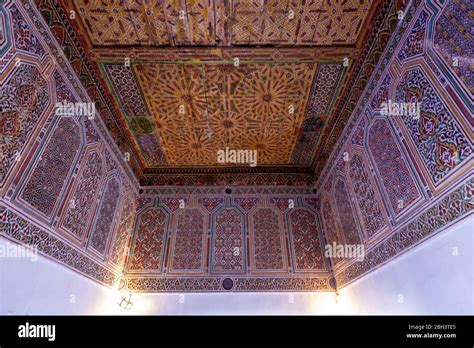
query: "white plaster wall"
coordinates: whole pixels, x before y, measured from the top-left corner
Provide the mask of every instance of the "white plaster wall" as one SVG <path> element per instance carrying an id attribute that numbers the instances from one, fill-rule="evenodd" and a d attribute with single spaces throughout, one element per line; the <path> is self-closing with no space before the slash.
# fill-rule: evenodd
<path id="1" fill-rule="evenodd" d="M 42 256 L 38 256 L 36 261 L 32 258 L 0 258 L 0 315 L 66 314 L 79 314 L 100 313 L 97 309 L 97 304 L 107 297 L 110 291 L 106 288 L 85 277 L 73 272 L 64 266 L 58 264 Z M 0 248 L 4 248 L 8 244 L 16 245 L 0 236 Z"/>
<path id="2" fill-rule="evenodd" d="M 350 312 L 356 314 L 474 314 L 474 265 L 473 261 L 474 239 L 474 214 L 426 241 L 377 270 L 346 287 L 340 290 L 340 303 L 344 306 L 350 307 Z"/>
<path id="3" fill-rule="evenodd" d="M 43 257 L 34 262 L 28 259 L 10 258 L 0 258 L 0 314 L 177 314 L 181 315 L 200 314 L 403 314 L 474 314 L 473 230 L 474 218 L 471 216 L 406 253 L 391 263 L 384 266 L 340 291 L 340 297 L 336 305 L 334 293 L 252 293 L 174 294 L 132 294 L 134 305 L 131 311 L 121 310 L 117 304 L 119 294 L 95 283 Z M 458 256 L 453 255 L 454 247 L 458 248 Z M 0 238 L 0 244 L 6 244 L 5 240 Z M 72 294 L 76 303 L 70 302 Z"/>
<path id="4" fill-rule="evenodd" d="M 117 304 L 120 298 L 120 294 L 104 287 L 42 256 L 38 256 L 37 261 L 27 258 L 0 258 L 0 315 L 71 314 L 249 314 L 253 313 L 270 314 L 301 314 L 327 311 L 323 305 L 334 302 L 334 294 L 320 293 L 290 294 L 253 294 L 133 294 L 134 305 L 130 311 L 122 310 Z M 5 247 L 7 243 L 13 244 L 0 236 L 0 247 Z M 321 304 L 320 308 L 314 309 L 317 303 Z"/>

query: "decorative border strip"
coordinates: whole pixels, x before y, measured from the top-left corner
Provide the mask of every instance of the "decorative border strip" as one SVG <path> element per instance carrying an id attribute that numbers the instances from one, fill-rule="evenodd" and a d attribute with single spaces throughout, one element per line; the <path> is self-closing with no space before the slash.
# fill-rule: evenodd
<path id="1" fill-rule="evenodd" d="M 357 55 L 357 49 L 351 46 L 323 47 L 316 46 L 312 47 L 303 46 L 297 47 L 262 47 L 252 46 L 251 50 L 237 46 L 224 47 L 220 46 L 198 47 L 183 47 L 114 47 L 113 49 L 107 48 L 92 48 L 91 53 L 92 60 L 101 63 L 123 63 L 126 57 L 130 59 L 130 64 L 147 63 L 173 63 L 177 64 L 188 63 L 193 64 L 222 63 L 223 60 L 232 63 L 235 56 L 239 58 L 240 64 L 257 63 L 317 63 L 332 62 L 336 59 L 341 60 L 346 57 L 352 58 Z"/>
<path id="2" fill-rule="evenodd" d="M 442 198 L 398 229 L 372 249 L 368 251 L 363 261 L 353 263 L 341 270 L 335 275 L 338 285 L 344 287 L 358 279 L 374 271 L 374 270 L 417 245 L 429 237 L 433 236 L 454 223 L 470 215 L 474 212 L 474 178 L 472 178 L 473 171 L 470 177 L 453 191 L 449 192 Z"/>
<path id="3" fill-rule="evenodd" d="M 116 281 L 119 275 L 94 261 L 89 257 L 37 225 L 21 217 L 17 213 L 5 206 L 0 204 L 0 236 L 4 236 L 21 244 L 26 244 L 37 247 L 40 254 L 70 268 L 70 269 L 99 283 L 106 286 L 112 286 Z"/>
<path id="4" fill-rule="evenodd" d="M 298 187 L 286 186 L 268 186 L 264 187 L 258 186 L 240 186 L 233 189 L 231 193 L 226 193 L 226 191 L 231 185 L 225 186 L 202 186 L 192 187 L 182 186 L 158 187 L 145 188 L 140 191 L 140 197 L 148 196 L 155 197 L 158 195 L 174 195 L 178 194 L 183 195 L 200 195 L 219 194 L 217 195 L 231 194 L 235 195 L 244 194 L 268 194 L 273 195 L 284 194 L 311 195 L 313 198 L 314 192 L 309 187 L 305 186 Z"/>
<path id="5" fill-rule="evenodd" d="M 124 278 L 127 290 L 135 292 L 168 292 L 267 292 L 303 292 L 326 291 L 334 291 L 329 284 L 328 276 L 322 276 L 320 277 L 293 278 L 263 277 L 204 277 L 181 277 L 177 278 L 173 277 L 165 277 L 161 278 L 153 277 L 130 277 Z"/>
<path id="6" fill-rule="evenodd" d="M 313 173 L 243 173 L 221 174 L 208 173 L 206 174 L 171 174 L 149 175 L 145 175 L 140 178 L 140 183 L 142 187 L 147 186 L 210 186 L 214 185 L 218 186 L 227 185 L 231 186 L 266 185 L 301 186 L 311 186 L 314 181 Z"/>

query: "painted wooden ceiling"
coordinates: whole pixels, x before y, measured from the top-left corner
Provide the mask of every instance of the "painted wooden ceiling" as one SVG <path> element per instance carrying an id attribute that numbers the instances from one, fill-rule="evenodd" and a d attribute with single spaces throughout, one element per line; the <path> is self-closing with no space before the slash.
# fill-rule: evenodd
<path id="1" fill-rule="evenodd" d="M 78 0 L 74 2 L 87 30 L 92 43 L 99 46 L 120 45 L 199 45 L 212 46 L 281 44 L 290 45 L 312 45 L 355 44 L 370 8 L 371 0 L 236 0 L 168 0 Z"/>
<path id="2" fill-rule="evenodd" d="M 118 111 L 118 115 L 140 159 L 143 173 L 150 175 L 177 174 L 215 172 L 224 167 L 234 167 L 245 173 L 247 165 L 221 164 L 217 162 L 217 152 L 225 148 L 257 151 L 257 168 L 247 168 L 253 172 L 310 173 L 322 132 L 350 75 L 351 66 L 364 47 L 363 42 L 377 7 L 376 2 L 368 0 L 253 1 L 183 0 L 164 1 L 158 0 L 63 0 L 62 4 L 66 11 L 78 16 L 70 21 L 91 61 L 95 64 L 101 80 Z"/>

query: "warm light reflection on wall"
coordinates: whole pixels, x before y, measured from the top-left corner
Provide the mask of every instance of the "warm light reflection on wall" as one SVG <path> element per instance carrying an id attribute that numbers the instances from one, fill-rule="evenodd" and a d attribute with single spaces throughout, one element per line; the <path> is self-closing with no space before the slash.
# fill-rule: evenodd
<path id="1" fill-rule="evenodd" d="M 133 306 L 128 310 L 118 305 L 123 297 L 127 297 L 129 293 L 115 289 L 110 289 L 109 293 L 103 300 L 99 309 L 99 313 L 111 315 L 158 315 L 162 314 L 171 315 L 183 314 L 192 315 L 213 315 L 216 309 L 212 304 L 219 303 L 219 307 L 224 303 L 229 303 L 228 308 L 224 308 L 226 315 L 245 314 L 249 315 L 256 314 L 279 315 L 283 314 L 296 315 L 350 315 L 354 313 L 353 305 L 348 297 L 340 294 L 337 303 L 335 292 L 294 293 L 294 304 L 288 302 L 288 294 L 284 293 L 243 293 L 214 294 L 210 293 L 192 294 L 184 294 L 187 302 L 180 304 L 178 300 L 179 294 L 159 294 L 131 293 L 131 299 Z M 201 304 L 205 304 L 205 312 Z M 242 312 L 242 308 L 249 309 Z M 271 310 L 268 309 L 271 301 Z M 229 300 L 223 300 L 222 296 Z"/>
<path id="2" fill-rule="evenodd" d="M 318 297 L 313 301 L 312 300 L 311 314 L 318 315 L 349 315 L 353 314 L 353 306 L 348 297 L 342 296 L 339 292 L 339 295 L 336 302 L 336 292 L 322 292 L 318 293 Z"/>
<path id="3" fill-rule="evenodd" d="M 152 305 L 153 300 L 144 298 L 139 294 L 127 291 L 126 284 L 123 278 L 120 277 L 116 282 L 115 286 L 109 289 L 108 293 L 103 299 L 99 307 L 99 313 L 110 315 L 129 315 L 152 314 L 158 314 L 156 313 L 149 313 L 149 308 L 147 311 L 147 304 Z"/>
<path id="4" fill-rule="evenodd" d="M 136 293 L 130 293 L 127 291 L 121 291 L 113 287 L 103 299 L 99 306 L 98 312 L 102 314 L 109 315 L 132 315 L 155 314 L 160 314 L 158 313 L 150 313 L 148 308 L 153 308 L 153 302 L 154 302 L 151 298 L 147 298 Z M 128 298 L 131 294 L 131 301 L 134 305 L 129 306 L 129 310 L 125 308 L 124 305 L 120 306 L 120 304 L 123 298 Z"/>

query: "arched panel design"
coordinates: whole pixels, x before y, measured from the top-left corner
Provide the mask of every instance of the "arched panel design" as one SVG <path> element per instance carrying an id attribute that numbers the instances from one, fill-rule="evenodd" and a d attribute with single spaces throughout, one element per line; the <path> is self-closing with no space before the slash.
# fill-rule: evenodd
<path id="1" fill-rule="evenodd" d="M 111 153 L 106 148 L 105 151 L 105 160 L 107 172 L 116 171 L 118 170 L 118 167 L 116 162 Z"/>
<path id="2" fill-rule="evenodd" d="M 55 97 L 55 102 L 63 103 L 64 101 L 69 102 L 76 102 L 78 101 L 72 91 L 73 91 L 66 81 L 65 77 L 63 77 L 63 74 L 60 69 L 55 69 L 51 75 L 51 77 L 54 82 L 55 89 L 54 87 L 55 95 L 52 96 Z M 87 135 L 87 130 L 86 133 Z"/>
<path id="3" fill-rule="evenodd" d="M 379 201 L 376 195 L 375 190 L 365 165 L 362 155 L 354 153 L 349 164 L 349 174 L 352 182 L 352 186 L 356 197 L 365 229 L 364 230 L 368 238 L 372 237 L 386 225 L 386 221 L 382 212 L 383 206 Z"/>
<path id="4" fill-rule="evenodd" d="M 233 202 L 243 209 L 246 212 L 248 212 L 260 202 L 260 198 L 258 197 L 233 197 Z"/>
<path id="5" fill-rule="evenodd" d="M 29 178 L 21 195 L 21 199 L 28 203 L 45 216 L 49 218 L 52 214 L 67 180 L 68 176 L 72 169 L 76 157 L 80 149 L 82 141 L 80 128 L 76 122 L 72 117 L 61 117 L 50 137 L 48 142 L 43 151 L 37 164 Z"/>
<path id="6" fill-rule="evenodd" d="M 157 207 L 150 207 L 138 215 L 134 238 L 131 251 L 131 256 L 129 266 L 129 271 L 133 273 L 141 272 L 146 273 L 156 272 L 160 273 L 163 266 L 164 251 L 166 235 L 169 224 L 169 217 L 163 208 Z"/>
<path id="7" fill-rule="evenodd" d="M 281 216 L 274 209 L 264 207 L 257 210 L 249 218 L 250 222 L 251 246 L 253 261 L 252 265 L 255 272 L 284 271 L 286 268 L 286 262 L 283 230 L 281 224 Z"/>
<path id="8" fill-rule="evenodd" d="M 92 152 L 86 158 L 84 166 L 80 175 L 74 186 L 73 193 L 67 204 L 67 209 L 61 224 L 63 228 L 80 241 L 82 241 L 87 233 L 87 227 L 93 211 L 95 207 L 95 201 L 104 171 L 102 159 L 97 152 Z"/>
<path id="9" fill-rule="evenodd" d="M 213 228 L 211 262 L 213 272 L 240 273 L 245 272 L 245 242 L 244 215 L 235 208 L 227 207 L 217 211 L 213 216 Z"/>
<path id="10" fill-rule="evenodd" d="M 171 259 L 170 272 L 192 273 L 197 272 L 202 272 L 204 261 L 204 247 L 205 225 L 205 218 L 203 213 L 198 209 L 181 209 L 176 213 L 175 232 L 173 235 Z"/>
<path id="11" fill-rule="evenodd" d="M 332 186 L 334 182 L 334 175 L 335 175 L 333 170 L 331 170 L 327 175 L 326 181 L 325 182 L 323 186 L 324 190 L 329 194 L 332 194 Z"/>
<path id="12" fill-rule="evenodd" d="M 346 165 L 349 160 L 350 156 L 348 149 L 343 149 L 342 152 L 341 156 L 337 159 L 336 164 L 334 169 L 339 172 L 339 174 L 345 175 L 346 171 Z"/>
<path id="13" fill-rule="evenodd" d="M 372 110 L 379 110 L 383 108 L 383 103 L 388 103 L 390 91 L 392 84 L 393 79 L 389 72 L 383 79 L 378 86 L 375 92 L 372 100 L 370 104 Z M 358 141 L 354 141 L 354 137 L 352 143 L 358 145 L 363 146 L 363 138 L 357 137 Z M 362 121 L 359 123 L 359 127 L 362 123 L 366 122 Z M 354 134 L 358 133 L 356 131 Z"/>
<path id="14" fill-rule="evenodd" d="M 125 252 L 128 247 L 127 243 L 128 239 L 132 232 L 133 224 L 135 216 L 135 196 L 130 191 L 123 199 L 122 206 L 120 214 L 120 219 L 116 234 L 113 239 L 110 255 L 110 262 L 122 268 L 123 266 L 123 257 Z"/>
<path id="15" fill-rule="evenodd" d="M 351 141 L 352 145 L 355 145 L 363 147 L 364 145 L 365 133 L 366 121 L 363 117 L 359 122 L 356 128 L 351 137 Z"/>
<path id="16" fill-rule="evenodd" d="M 114 176 L 106 182 L 104 190 L 102 194 L 101 200 L 94 225 L 91 230 L 88 248 L 98 253 L 101 257 L 105 257 L 107 250 L 107 248 L 113 232 L 114 221 L 119 200 L 120 194 L 120 183 Z"/>
<path id="17" fill-rule="evenodd" d="M 36 66 L 21 63 L 0 88 L 0 104 L 1 108 L 0 115 L 0 154 L 0 188 L 4 186 L 7 176 L 18 161 L 31 135 L 38 124 L 50 101 L 47 83 L 41 73 Z"/>
<path id="18" fill-rule="evenodd" d="M 334 198 L 337 208 L 339 214 L 339 218 L 341 225 L 343 236 L 344 234 L 345 243 L 353 245 L 361 244 L 361 237 L 360 239 L 358 224 L 351 205 L 351 200 L 345 183 L 340 177 L 336 181 L 334 188 Z"/>
<path id="19" fill-rule="evenodd" d="M 379 176 L 387 193 L 391 207 L 397 215 L 408 207 L 420 197 L 418 190 L 401 152 L 396 143 L 386 120 L 378 118 L 374 121 L 369 131 L 368 140 L 369 149 L 378 170 Z"/>
<path id="20" fill-rule="evenodd" d="M 329 199 L 326 197 L 322 204 L 322 219 L 323 219 L 325 235 L 327 244 L 332 245 L 335 243 L 336 245 L 340 245 L 344 243 L 344 239 L 339 235 L 337 225 L 333 211 L 332 205 Z M 332 257 L 331 260 L 335 265 L 339 264 L 342 260 L 341 258 Z"/>
<path id="21" fill-rule="evenodd" d="M 318 228 L 315 214 L 308 209 L 304 208 L 294 208 L 288 214 L 288 219 L 291 238 L 291 242 L 293 254 L 293 263 L 295 272 L 302 271 L 302 272 L 315 271 L 325 271 L 325 266 L 319 236 L 319 228 Z"/>
<path id="22" fill-rule="evenodd" d="M 222 204 L 223 204 L 224 200 L 222 197 L 201 197 L 199 198 L 198 199 L 198 203 L 210 213 L 213 211 Z"/>

